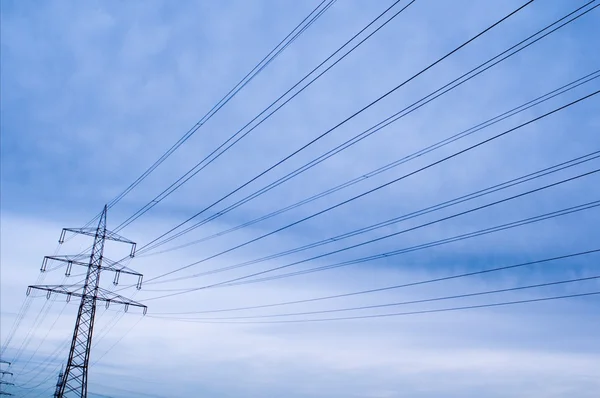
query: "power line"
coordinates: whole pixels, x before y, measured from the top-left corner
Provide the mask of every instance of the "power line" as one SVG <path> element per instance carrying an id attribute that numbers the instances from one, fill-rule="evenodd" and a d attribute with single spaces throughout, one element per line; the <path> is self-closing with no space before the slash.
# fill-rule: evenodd
<path id="1" fill-rule="evenodd" d="M 364 257 L 298 271 L 262 278 L 247 280 L 248 278 L 273 271 L 278 267 L 212 284 L 183 290 L 182 291 L 149 298 L 142 301 L 142 302 L 166 298 L 201 290 L 217 287 L 235 286 L 262 282 L 302 275 L 372 261 L 412 252 L 476 237 L 546 220 L 595 208 L 600 206 L 600 200 L 594 201 L 548 213 L 480 230 L 414 246 L 381 253 Z"/>
<path id="2" fill-rule="evenodd" d="M 293 152 L 260 173 L 207 207 L 181 223 L 166 232 L 140 248 L 140 252 L 146 248 L 198 216 L 215 205 L 219 203 L 277 167 L 300 152 L 312 145 L 366 110 L 370 108 L 402 87 L 463 48 L 517 13 L 534 1 L 530 0 L 518 8 L 486 28 L 429 65 L 382 95 L 346 118 Z"/>
<path id="3" fill-rule="evenodd" d="M 284 278 L 321 271 L 380 259 L 447 244 L 510 229 L 551 219 L 595 208 L 600 206 L 600 199 L 580 205 L 567 208 L 537 216 L 524 219 L 517 221 L 456 236 L 406 248 L 352 260 L 295 272 L 257 279 L 232 283 L 223 282 L 218 284 L 214 284 L 215 287 L 220 285 L 229 286 L 242 284 L 262 282 L 271 280 Z M 246 279 L 244 276 L 236 280 Z M 233 280 L 228 281 L 233 282 Z"/>
<path id="4" fill-rule="evenodd" d="M 59 364 L 52 370 L 51 374 L 44 379 L 40 381 L 40 375 L 47 370 L 49 366 L 53 365 L 53 361 L 55 361 L 62 352 L 66 350 L 71 340 L 66 340 L 58 346 L 54 351 L 34 367 L 26 370 L 26 364 L 22 366 L 25 371 L 19 372 L 18 377 L 29 375 L 36 372 L 33 376 L 23 383 L 20 383 L 18 387 L 27 390 L 33 390 L 39 387 L 54 377 L 60 366 Z M 60 317 L 60 315 L 49 329 L 40 346 L 47 337 Z M 83 279 L 75 284 L 67 286 L 69 287 L 74 287 L 85 281 Z M 34 381 L 39 384 L 29 387 L 25 387 Z M 96 341 L 96 343 L 102 339 L 102 335 Z M 65 276 L 62 283 L 66 280 Z M 64 310 L 66 307 L 63 307 L 63 312 Z"/>
<path id="5" fill-rule="evenodd" d="M 121 334 L 121 335 L 118 340 L 109 347 L 105 352 L 92 362 L 91 366 L 93 366 L 97 363 L 105 356 L 117 346 L 134 328 L 140 323 L 143 318 L 144 317 L 140 317 L 125 333 Z"/>
<path id="6" fill-rule="evenodd" d="M 230 266 L 213 271 L 207 271 L 183 277 L 179 277 L 165 280 L 150 282 L 148 284 L 166 283 L 196 277 L 208 275 L 221 270 L 238 268 L 239 267 L 254 264 L 311 249 L 326 244 L 335 242 L 399 222 L 404 221 L 462 203 L 521 184 L 588 162 L 596 159 L 600 157 L 600 151 L 595 151 L 583 156 L 582 156 L 507 181 L 449 200 L 418 210 L 364 227 L 341 234 L 277 253 L 246 261 Z"/>
<path id="7" fill-rule="evenodd" d="M 26 296 L 20 308 L 13 324 L 6 338 L 4 345 L 0 351 L 0 356 L 3 356 L 10 345 L 15 335 L 27 313 L 31 305 L 32 300 L 30 297 Z M 43 283 L 46 274 L 40 272 L 36 280 L 36 284 Z M 58 247 L 55 251 L 55 255 L 58 251 Z"/>
<path id="8" fill-rule="evenodd" d="M 306 17 L 275 47 L 222 98 L 190 129 L 141 175 L 123 191 L 108 203 L 108 208 L 112 208 L 147 177 L 194 134 L 241 90 L 275 59 L 334 4 L 337 0 L 324 0 Z M 84 225 L 84 228 L 88 227 L 101 217 L 101 212 Z M 328 1 L 327 5 L 319 10 L 326 1 Z M 309 18 L 311 18 L 309 22 L 304 24 Z M 318 9 L 319 11 L 313 16 Z M 288 40 L 293 35 L 292 39 Z"/>
<path id="9" fill-rule="evenodd" d="M 140 249 L 140 253 L 146 252 L 177 238 L 214 219 L 265 193 L 351 146 L 418 109 L 437 98 L 487 70 L 497 64 L 510 57 L 596 8 L 597 6 L 591 8 L 576 16 L 531 42 L 505 56 L 469 77 L 461 81 L 465 77 L 494 60 L 519 46 L 554 25 L 574 14 L 593 2 L 592 1 L 551 24 L 487 61 L 435 91 L 363 132 L 355 136 L 315 159 L 233 204 L 222 210 L 167 238 L 161 239 L 173 231 L 245 186 L 243 185 L 223 198 L 207 207 L 144 246 Z M 292 156 L 307 146 L 305 146 L 290 156 Z"/>
<path id="10" fill-rule="evenodd" d="M 324 310 L 282 313 L 262 315 L 236 316 L 223 317 L 189 318 L 174 318 L 162 316 L 151 316 L 160 319 L 211 320 L 228 320 L 251 319 L 272 318 L 298 316 L 324 314 L 353 311 L 358 311 L 399 306 L 434 302 L 474 297 L 531 289 L 595 280 L 599 279 L 600 275 L 585 277 L 541 283 L 530 285 L 491 290 L 453 295 L 406 301 L 360 306 L 337 308 Z"/>
<path id="11" fill-rule="evenodd" d="M 32 338 L 31 334 L 35 330 L 43 323 L 54 301 L 47 300 L 43 303 L 42 307 L 36 316 L 17 351 L 14 356 L 12 362 L 18 364 L 21 357 L 23 353 L 28 347 L 31 342 Z M 50 303 L 50 306 L 47 304 Z"/>
<path id="12" fill-rule="evenodd" d="M 560 87 L 510 110 L 435 143 L 392 162 L 333 187 L 292 204 L 262 216 L 227 229 L 190 242 L 166 249 L 141 255 L 141 257 L 157 255 L 181 249 L 217 238 L 266 220 L 322 198 L 382 173 L 391 170 L 396 167 L 466 137 L 536 106 L 600 77 L 600 69 Z M 231 210 L 229 208 L 224 211 L 219 211 L 220 216 Z"/>
<path id="13" fill-rule="evenodd" d="M 526 286 L 516 287 L 491 291 L 472 293 L 439 298 L 441 297 L 408 302 L 379 304 L 379 305 L 348 308 L 341 308 L 328 310 L 307 312 L 297 312 L 293 313 L 255 316 L 245 316 L 213 318 L 195 318 L 177 319 L 179 320 L 187 321 L 210 320 L 236 320 L 262 318 L 281 317 L 293 316 L 310 315 L 327 313 L 347 311 L 362 310 L 376 308 L 381 308 L 390 306 L 405 305 L 426 302 L 454 299 L 490 294 L 500 293 L 509 291 L 525 289 L 542 287 L 567 283 L 571 283 L 581 281 L 600 278 L 600 276 L 594 276 L 592 277 L 582 278 L 565 281 L 551 282 L 541 284 Z M 332 321 L 350 319 L 357 319 L 394 316 L 406 315 L 410 315 L 424 313 L 436 312 L 451 311 L 468 309 L 477 308 L 499 306 L 506 305 L 519 304 L 529 302 L 541 301 L 577 297 L 600 294 L 600 292 L 592 292 L 588 293 L 584 293 L 575 295 L 540 298 L 532 300 L 526 300 L 510 302 L 497 303 L 464 307 L 457 307 L 424 311 L 401 313 L 383 314 L 355 317 L 334 318 L 324 319 L 311 319 L 287 321 L 282 322 L 305 322 L 328 321 Z M 220 286 L 231 286 L 245 283 L 247 282 L 237 283 L 234 282 L 262 274 L 263 273 L 248 275 L 244 277 L 209 286 L 207 287 Z M 483 206 L 442 219 L 443 220 L 477 210 L 490 206 L 491 204 Z M 598 91 L 580 99 L 559 109 L 559 110 L 571 105 L 584 99 L 592 96 L 598 93 Z M 557 185 L 559 183 L 555 183 L 527 192 L 530 193 L 535 192 L 548 187 Z M 379 240 L 385 238 L 383 237 L 368 242 L 364 242 L 359 245 L 357 245 L 342 250 L 346 250 Z M 473 148 L 507 133 L 505 132 L 501 134 L 467 149 L 467 150 Z M 600 170 L 595 170 L 593 171 L 570 179 L 564 180 L 560 183 L 572 180 L 579 177 L 593 173 L 595 173 Z M 492 203 L 496 204 L 525 195 L 525 194 L 516 195 L 509 199 L 505 199 Z M 281 303 L 277 303 L 256 307 L 253 308 L 261 308 L 282 305 Z M 234 323 L 282 323 L 280 322 L 231 322 Z M 109 350 L 113 349 L 124 337 L 124 334 Z M 323 256 L 319 256 L 307 260 L 303 260 L 302 262 L 309 261 Z M 594 203 L 600 203 L 600 201 L 597 201 L 588 203 L 588 205 L 593 202 L 595 207 L 599 205 Z M 255 283 L 260 280 L 251 280 L 246 283 Z M 308 299 L 304 302 L 320 300 L 318 299 Z M 175 320 L 176 318 L 167 317 L 162 319 L 170 319 Z M 155 297 L 148 300 L 158 299 L 163 297 Z M 555 110 L 541 117 L 543 117 L 555 112 Z M 281 274 L 272 279 L 283 277 Z M 209 322 L 212 323 L 230 323 L 228 322 Z M 396 254 L 391 254 L 387 253 L 384 257 Z M 192 290 L 204 289 L 207 286 Z M 455 154 L 446 159 L 456 156 Z M 396 235 L 398 233 L 387 236 L 385 237 Z M 333 268 L 331 265 L 327 269 Z M 294 273 L 294 275 L 301 274 L 299 273 Z M 590 158 L 584 161 L 592 160 Z M 582 161 L 576 164 L 584 163 Z M 310 272 L 314 272 L 314 270 L 309 270 Z M 491 271 L 482 271 L 486 273 Z M 222 312 L 227 310 L 218 310 Z M 591 158 L 596 160 L 597 157 Z M 580 207 L 579 205 L 578 210 L 575 211 L 579 211 Z M 291 265 L 299 264 L 300 262 Z M 301 272 L 306 274 L 306 271 Z M 153 279 L 158 279 L 160 276 Z M 170 281 L 162 281 L 165 282 L 172 282 Z M 431 167 L 429 165 L 425 168 Z M 359 197 L 364 195 L 360 194 Z M 357 199 L 356 197 L 351 200 Z M 268 277 L 263 280 L 269 279 Z M 522 125 L 516 128 L 524 126 Z M 439 221 L 433 221 L 438 223 Z M 600 249 L 596 250 L 600 252 Z M 339 267 L 339 264 L 335 265 Z M 287 275 L 291 277 L 291 274 Z M 425 224 L 430 225 L 431 223 Z M 276 268 L 281 269 L 282 267 Z M 589 10 L 585 12 L 592 11 Z M 270 270 L 266 272 L 273 271 Z M 297 303 L 301 301 L 296 301 Z M 189 292 L 190 290 L 185 291 Z M 587 4 L 593 3 L 591 2 Z M 205 261 L 206 259 L 201 261 Z"/>
<path id="14" fill-rule="evenodd" d="M 43 360 L 39 362 L 37 366 L 32 368 L 27 369 L 27 364 L 23 364 L 23 371 L 19 372 L 18 376 L 21 377 L 33 373 L 41 367 L 43 367 L 40 371 L 29 380 L 26 382 L 20 384 L 24 385 L 30 383 L 34 380 L 37 380 L 40 373 L 44 371 L 50 364 L 50 362 L 58 357 L 58 352 L 64 344 L 65 348 L 69 341 L 65 341 L 64 343 L 59 346 L 56 350 Z M 52 325 L 48 330 L 46 334 L 40 343 L 36 352 L 39 350 L 50 333 L 62 315 L 67 306 L 69 302 L 66 302 L 64 307 L 63 307 Z M 62 281 L 63 285 L 67 277 L 65 276 Z M 35 355 L 35 352 L 29 360 L 29 363 Z M 81 283 L 84 281 L 82 280 L 77 283 Z M 31 293 L 28 297 L 32 297 Z"/>
<path id="15" fill-rule="evenodd" d="M 66 341 L 58 346 L 56 350 L 43 360 L 38 362 L 37 366 L 28 369 L 27 366 L 39 350 L 58 321 L 66 308 L 68 301 L 63 307 L 51 327 L 50 327 L 35 351 L 28 360 L 22 367 L 23 371 L 19 372 L 16 379 L 19 380 L 25 376 L 38 371 L 30 379 L 22 383 L 19 383 L 19 388 L 28 389 L 35 389 L 54 377 L 54 372 L 44 380 L 40 382 L 39 377 L 52 363 L 57 358 L 61 351 L 65 349 L 69 341 Z M 39 384 L 30 388 L 24 386 L 34 381 L 39 382 Z M 63 277 L 63 283 L 67 279 Z M 83 280 L 78 282 L 79 283 L 83 282 Z M 70 285 L 71 287 L 76 285 Z"/>
<path id="16" fill-rule="evenodd" d="M 305 259 L 297 261 L 276 268 L 281 269 L 311 261 L 376 242 L 429 226 L 481 210 L 516 199 L 535 193 L 597 173 L 600 169 L 596 169 L 524 192 L 483 205 L 479 206 L 447 216 L 379 237 L 321 254 Z M 419 216 L 430 213 L 430 210 L 413 212 L 413 216 L 408 217 L 404 216 L 396 217 L 377 224 L 346 233 L 339 236 L 322 240 L 316 244 L 314 243 L 261 258 L 201 273 L 160 282 L 164 283 L 193 278 L 231 270 L 266 261 L 302 251 L 310 248 L 314 248 L 326 243 L 335 242 L 367 232 L 371 231 Z M 479 194 L 460 201 L 451 201 L 451 204 L 440 206 L 434 206 L 433 212 L 472 199 L 483 196 Z M 502 189 L 516 185 L 516 183 L 508 186 L 503 186 Z M 493 190 L 485 193 L 497 192 Z M 528 179 L 519 182 L 524 182 Z"/>
<path id="17" fill-rule="evenodd" d="M 417 0 L 413 0 L 393 15 L 386 21 L 343 55 L 278 106 L 247 131 L 230 144 L 226 145 L 255 121 L 268 111 L 282 99 L 350 43 L 402 0 L 398 0 L 356 34 L 304 77 L 245 125 L 183 175 L 152 200 L 117 227 L 117 231 L 121 230 L 134 221 L 184 184 L 219 157 L 230 148 L 242 139 L 303 91 L 333 67 L 401 13 Z M 213 159 L 208 159 L 216 153 Z"/>
<path id="18" fill-rule="evenodd" d="M 335 299 L 399 289 L 416 286 L 446 281 L 501 271 L 510 270 L 527 267 L 532 265 L 543 264 L 550 262 L 584 256 L 591 254 L 596 254 L 600 252 L 600 248 L 590 250 L 542 259 L 486 269 L 436 278 L 423 280 L 407 283 L 388 286 L 383 287 L 333 295 L 329 295 L 299 300 L 288 301 L 259 305 L 217 309 L 213 310 L 196 311 L 188 312 L 172 312 L 154 313 L 154 315 L 184 315 L 214 313 L 250 310 L 315 302 Z"/>
<path id="19" fill-rule="evenodd" d="M 69 346 L 70 340 L 65 340 L 48 356 L 36 367 L 19 375 L 21 376 L 29 374 L 36 372 L 30 379 L 22 383 L 19 387 L 25 389 L 34 389 L 39 387 L 54 377 L 56 373 L 62 365 L 62 363 L 57 364 L 48 377 L 40 382 L 39 379 L 40 375 L 46 371 L 53 363 L 53 362 L 57 360 L 59 356 L 63 355 L 63 351 L 67 351 Z M 40 384 L 30 387 L 23 387 L 33 382 L 36 381 Z"/>
<path id="20" fill-rule="evenodd" d="M 51 331 L 53 331 L 55 326 L 62 315 L 68 304 L 68 302 L 65 302 L 63 307 L 61 309 L 56 318 L 49 328 L 44 336 L 40 341 L 38 345 L 28 359 L 23 365 L 24 370 L 28 366 L 31 361 L 35 356 L 47 339 Z"/>
<path id="21" fill-rule="evenodd" d="M 426 310 L 380 314 L 353 316 L 329 318 L 286 320 L 252 321 L 190 321 L 179 319 L 172 319 L 173 321 L 197 323 L 238 324 L 259 324 L 263 323 L 267 324 L 278 323 L 300 323 L 319 322 L 334 321 L 368 319 L 393 317 L 446 312 L 506 306 L 513 305 L 563 299 L 590 296 L 600 294 L 600 291 L 583 293 L 530 299 L 485 304 L 443 308 Z"/>
<path id="22" fill-rule="evenodd" d="M 270 232 L 264 234 L 218 253 L 174 270 L 161 274 L 146 281 L 146 283 L 172 274 L 186 269 L 219 256 L 250 244 L 296 225 L 339 207 L 391 185 L 411 176 L 447 161 L 476 148 L 499 138 L 542 119 L 600 93 L 600 89 L 569 103 L 528 121 L 477 143 L 431 163 L 378 186 L 367 191 L 352 197 L 327 208 L 300 219 Z"/>
<path id="23" fill-rule="evenodd" d="M 223 97 L 191 128 L 157 160 L 132 183 L 123 191 L 108 203 L 108 208 L 112 207 L 121 200 L 159 166 L 193 135 L 198 130 L 237 94 L 285 50 L 291 44 L 332 6 L 338 0 L 323 0 L 282 40 L 258 63 Z M 87 226 L 100 217 L 99 213 L 95 218 L 90 221 Z"/>
<path id="24" fill-rule="evenodd" d="M 93 341 L 92 346 L 93 349 L 96 349 L 101 341 L 105 338 L 116 325 L 123 318 L 126 313 L 125 311 L 117 311 L 112 314 L 112 317 L 108 320 L 106 322 L 103 326 L 97 333 L 97 338 Z M 108 309 L 104 309 L 106 310 L 101 314 L 106 314 L 108 311 Z M 132 298 L 133 300 L 133 295 Z"/>

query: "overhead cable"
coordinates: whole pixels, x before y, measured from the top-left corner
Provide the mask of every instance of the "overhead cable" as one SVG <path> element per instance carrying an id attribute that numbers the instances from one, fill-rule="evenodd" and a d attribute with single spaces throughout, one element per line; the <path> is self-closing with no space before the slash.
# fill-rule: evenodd
<path id="1" fill-rule="evenodd" d="M 534 0 L 530 0 L 518 8 L 486 28 L 429 65 L 380 96 L 329 129 L 302 146 L 246 182 L 233 190 L 210 205 L 151 241 L 140 248 L 141 253 L 145 249 L 171 233 L 222 201 L 229 197 L 261 177 L 320 140 L 335 130 L 398 90 L 405 85 L 429 70 L 483 35 L 511 17 L 532 3 Z"/>
<path id="2" fill-rule="evenodd" d="M 559 29 L 563 27 L 596 8 L 597 6 L 584 10 L 594 0 L 556 21 L 501 53 L 466 73 L 425 97 L 391 116 L 372 127 L 348 140 L 313 160 L 222 210 L 169 237 L 164 237 L 201 214 L 243 187 L 316 141 L 312 141 L 281 161 L 238 188 L 202 210 L 170 230 L 141 247 L 139 253 L 144 253 L 175 239 L 249 201 L 261 195 L 320 163 L 355 144 L 437 98 L 487 70 Z M 517 48 L 525 42 L 581 10 L 584 11 L 532 41 L 521 47 Z M 316 140 L 332 131 L 346 121 L 343 122 L 320 136 Z M 499 59 L 498 58 L 516 48 L 516 50 Z M 470 76 L 466 77 L 480 68 L 483 68 Z M 495 60 L 492 64 L 486 65 Z"/>
<path id="3" fill-rule="evenodd" d="M 387 303 L 380 304 L 346 307 L 322 310 L 281 313 L 261 315 L 233 316 L 223 317 L 199 317 L 175 318 L 164 316 L 149 315 L 150 317 L 159 319 L 200 320 L 229 320 L 252 319 L 272 318 L 302 316 L 307 315 L 315 315 L 353 311 L 360 311 L 384 308 L 418 304 L 475 297 L 532 289 L 589 281 L 600 279 L 600 274 L 593 276 L 572 279 L 541 283 L 530 285 L 483 291 L 468 293 L 464 293 L 446 296 L 440 296 L 429 298 Z"/>
<path id="4" fill-rule="evenodd" d="M 377 293 L 391 290 L 395 290 L 434 283 L 447 281 L 491 273 L 509 270 L 520 269 L 534 265 L 544 264 L 560 260 L 563 260 L 600 253 L 600 248 L 589 250 L 571 253 L 563 255 L 531 261 L 490 268 L 486 268 L 475 271 L 422 280 L 370 289 L 332 295 L 328 295 L 304 299 L 257 305 L 226 308 L 221 308 L 212 310 L 177 312 L 154 312 L 153 315 L 186 315 L 242 311 L 301 304 L 329 300 L 367 294 Z"/>
<path id="5" fill-rule="evenodd" d="M 592 291 L 592 292 L 546 297 L 531 299 L 509 301 L 476 305 L 459 306 L 425 310 L 380 314 L 352 316 L 329 318 L 298 319 L 294 320 L 280 320 L 224 321 L 199 321 L 179 319 L 172 319 L 173 321 L 197 323 L 236 324 L 261 324 L 284 323 L 298 323 L 321 322 L 364 319 L 385 318 L 391 317 L 415 315 L 457 311 L 475 309 L 498 307 L 521 304 L 563 299 L 592 296 L 600 294 L 600 291 Z"/>
<path id="6" fill-rule="evenodd" d="M 241 135 L 240 134 L 255 121 L 272 108 L 282 99 L 333 57 L 401 1 L 397 0 L 387 9 L 356 34 L 337 50 L 306 75 L 277 99 L 219 146 L 153 199 L 124 221 L 116 228 L 117 232 L 124 228 L 136 220 L 171 194 L 201 171 L 256 128 L 299 94 L 348 55 L 396 17 L 417 0 L 413 0 L 393 15 L 386 21 L 362 40 L 311 80 L 268 114 L 252 127 Z M 239 134 L 240 136 L 234 140 Z"/>
<path id="7" fill-rule="evenodd" d="M 144 302 L 171 297 L 211 288 L 233 286 L 258 283 L 308 274 L 361 263 L 384 259 L 395 256 L 442 245 L 506 230 L 555 218 L 596 208 L 600 206 L 600 200 L 595 200 L 590 202 L 527 218 L 455 236 L 414 246 L 404 248 L 340 262 L 293 272 L 260 278 L 250 279 L 249 278 L 274 271 L 277 267 L 254 273 L 207 285 L 187 289 L 173 293 L 153 297 L 140 301 Z"/>
<path id="8" fill-rule="evenodd" d="M 280 266 L 276 269 L 281 269 L 301 264 L 360 247 L 426 227 L 501 204 L 535 193 L 586 177 L 600 172 L 600 169 L 595 169 L 539 187 L 514 195 L 450 215 L 420 224 L 375 238 L 311 257 Z M 320 246 L 327 243 L 338 242 L 344 239 L 355 236 L 381 228 L 395 224 L 399 222 L 429 213 L 431 211 L 428 210 L 423 212 L 415 212 L 408 217 L 404 216 L 397 217 L 357 230 L 320 241 L 316 244 L 315 243 L 256 259 L 229 266 L 223 267 L 213 270 L 160 282 L 165 283 L 194 278 L 231 270 L 259 263 Z M 483 196 L 483 194 L 479 194 L 460 201 L 453 201 L 449 204 L 443 206 L 433 207 L 436 211 L 472 199 Z M 516 183 L 508 186 L 502 188 L 504 188 L 516 185 Z M 496 191 L 486 191 L 487 194 Z M 528 180 L 518 181 L 520 183 Z M 600 157 L 599 153 L 595 158 Z"/>
<path id="9" fill-rule="evenodd" d="M 302 200 L 262 216 L 227 229 L 190 242 L 159 251 L 138 255 L 138 257 L 143 257 L 166 253 L 184 248 L 214 239 L 253 225 L 315 201 L 346 188 L 385 172 L 424 155 L 475 133 L 518 114 L 578 87 L 600 77 L 600 69 L 596 71 L 525 103 L 521 105 L 458 133 L 394 161 L 343 183 Z M 220 216 L 227 212 L 219 212 Z"/>
<path id="10" fill-rule="evenodd" d="M 146 178 L 182 145 L 240 91 L 272 62 L 290 45 L 318 19 L 338 0 L 322 0 L 301 22 L 265 56 L 223 97 L 193 126 L 146 170 L 123 191 L 108 203 L 109 208 L 113 207 Z M 87 224 L 89 225 L 101 215 L 99 214 Z"/>
<path id="11" fill-rule="evenodd" d="M 146 283 L 181 271 L 224 254 L 228 253 L 280 232 L 332 210 L 366 196 L 430 168 L 438 165 L 504 136 L 521 128 L 529 125 L 594 96 L 600 93 L 599 90 L 559 107 L 554 109 L 540 116 L 534 118 L 517 126 L 474 144 L 440 159 L 378 186 L 310 215 L 302 218 L 270 232 L 266 233 L 230 248 L 205 258 L 156 276 L 147 280 Z"/>

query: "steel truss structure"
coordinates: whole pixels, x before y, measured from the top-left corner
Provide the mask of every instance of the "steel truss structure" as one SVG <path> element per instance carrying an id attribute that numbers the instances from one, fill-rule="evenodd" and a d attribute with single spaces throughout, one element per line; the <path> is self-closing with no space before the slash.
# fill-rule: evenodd
<path id="1" fill-rule="evenodd" d="M 49 262 L 55 261 L 67 263 L 65 275 L 70 276 L 72 265 L 85 266 L 87 270 L 85 281 L 83 285 L 33 285 L 28 287 L 27 294 L 34 290 L 45 291 L 47 299 L 54 293 L 65 294 L 68 302 L 73 297 L 81 298 L 67 363 L 62 377 L 57 385 L 56 397 L 87 397 L 88 368 L 97 302 L 104 302 L 107 308 L 112 302 L 124 305 L 126 310 L 131 306 L 142 308 L 144 315 L 148 309 L 145 305 L 111 292 L 99 286 L 101 272 L 104 270 L 114 272 L 113 284 L 118 284 L 120 274 L 125 274 L 137 277 L 137 289 L 141 288 L 143 276 L 119 263 L 104 258 L 104 250 L 106 241 L 112 241 L 131 245 L 130 258 L 135 256 L 136 243 L 106 229 L 107 205 L 101 213 L 97 228 L 64 228 L 60 236 L 59 243 L 64 243 L 66 234 L 71 233 L 93 237 L 94 239 L 90 255 L 46 256 L 42 263 L 41 271 L 46 272 Z"/>

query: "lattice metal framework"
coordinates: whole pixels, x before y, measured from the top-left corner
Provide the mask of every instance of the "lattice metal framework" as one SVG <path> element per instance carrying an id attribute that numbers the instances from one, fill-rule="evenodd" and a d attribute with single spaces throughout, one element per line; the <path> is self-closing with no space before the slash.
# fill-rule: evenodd
<path id="1" fill-rule="evenodd" d="M 54 394 L 53 397 L 53 398 L 57 398 L 61 395 L 60 394 L 61 387 L 63 383 L 64 375 L 63 368 L 61 368 L 61 369 L 58 376 Z"/>
<path id="2" fill-rule="evenodd" d="M 14 383 L 8 382 L 2 379 L 3 375 L 8 375 L 13 376 L 13 373 L 10 372 L 5 370 L 0 369 L 0 395 L 10 396 L 14 395 L 10 393 L 2 390 L 3 386 L 14 386 Z M 10 367 L 11 363 L 9 362 L 4 360 L 0 360 L 0 364 L 8 364 Z"/>
<path id="3" fill-rule="evenodd" d="M 106 219 L 107 207 L 105 206 L 96 229 L 86 228 L 64 228 L 59 239 L 59 243 L 63 243 L 67 232 L 85 235 L 94 237 L 94 241 L 89 259 L 87 263 L 83 261 L 85 257 L 80 255 L 70 256 L 48 256 L 44 258 L 41 271 L 45 272 L 49 261 L 67 262 L 66 276 L 70 274 L 72 265 L 88 266 L 84 286 L 70 285 L 46 285 L 28 286 L 28 295 L 32 289 L 46 291 L 48 299 L 54 293 L 66 294 L 68 301 L 73 297 L 80 297 L 81 299 L 68 359 L 64 374 L 57 386 L 57 397 L 87 397 L 88 369 L 96 309 L 98 301 L 105 302 L 107 308 L 110 303 L 117 303 L 125 305 L 125 311 L 131 306 L 142 307 L 145 315 L 147 307 L 137 302 L 103 289 L 99 286 L 101 271 L 105 270 L 115 272 L 115 277 L 112 283 L 117 284 L 121 273 L 138 276 L 137 288 L 141 289 L 142 275 L 113 261 L 104 258 L 104 247 L 107 240 L 130 244 L 131 248 L 130 256 L 134 257 L 136 243 L 106 229 Z"/>

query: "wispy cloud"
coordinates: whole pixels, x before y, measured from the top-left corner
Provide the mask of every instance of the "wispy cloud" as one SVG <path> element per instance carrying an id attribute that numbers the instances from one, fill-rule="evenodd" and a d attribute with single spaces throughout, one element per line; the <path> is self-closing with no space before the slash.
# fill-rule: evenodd
<path id="1" fill-rule="evenodd" d="M 2 343 L 9 331 L 28 285 L 35 283 L 42 258 L 54 251 L 60 228 L 81 225 L 141 173 L 207 111 L 312 8 L 317 2 L 266 2 L 117 2 L 29 4 L 22 2 L 2 2 Z M 140 316 L 133 310 L 122 318 L 115 307 L 100 312 L 94 352 L 89 391 L 112 396 L 184 396 L 389 397 L 531 397 L 591 396 L 599 387 L 598 298 L 580 298 L 567 301 L 383 319 L 301 324 L 204 324 L 145 317 L 133 328 Z M 395 86 L 523 2 L 419 1 L 214 163 L 122 233 L 143 244 L 219 198 Z M 592 48 L 599 31 L 597 9 L 349 149 L 181 239 L 175 245 L 214 234 L 306 198 L 410 154 L 600 68 L 600 55 Z M 595 97 L 451 160 L 283 232 L 173 275 L 182 276 L 219 268 L 293 248 L 432 205 L 598 150 L 599 100 Z M 204 290 L 150 303 L 149 315 L 266 304 L 350 292 L 542 258 L 593 248 L 597 244 L 600 215 L 597 209 L 392 258 L 270 282 Z M 109 227 L 117 225 L 224 141 L 391 3 L 340 1 L 148 179 L 108 214 Z M 208 212 L 207 216 L 246 196 L 411 104 L 585 2 L 535 2 L 502 25 Z M 598 79 L 453 144 L 275 218 L 183 250 L 136 259 L 130 264 L 149 278 L 215 254 L 373 188 L 599 89 Z M 433 241 L 599 199 L 597 174 L 501 205 L 288 269 L 293 272 Z M 270 309 L 201 315 L 207 317 L 255 315 L 349 307 L 495 289 L 594 275 L 598 256 L 591 255 L 567 261 L 533 266 L 522 270 L 355 297 Z M 310 251 L 235 270 L 174 283 L 149 285 L 133 297 L 140 301 L 164 293 L 156 290 L 198 287 L 299 260 L 398 231 L 598 167 L 597 160 L 531 183 Z M 43 370 L 16 377 L 19 384 L 51 386 L 66 354 L 58 348 L 71 337 L 76 303 L 72 302 L 48 334 L 64 303 L 57 300 L 22 355 Z M 523 299 L 598 290 L 597 280 L 583 283 L 449 302 L 448 306 Z M 14 356 L 35 318 L 28 316 L 8 352 Z M 86 248 L 86 240 L 73 240 L 60 253 Z M 60 283 L 61 270 L 46 275 L 44 283 Z M 32 298 L 31 314 L 41 309 L 44 298 Z M 434 308 L 437 304 L 421 304 L 410 309 Z M 108 255 L 119 259 L 121 253 L 110 248 Z M 59 360 L 43 361 L 57 351 Z M 47 333 L 47 343 L 33 352 Z"/>

